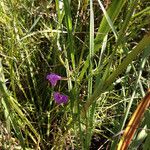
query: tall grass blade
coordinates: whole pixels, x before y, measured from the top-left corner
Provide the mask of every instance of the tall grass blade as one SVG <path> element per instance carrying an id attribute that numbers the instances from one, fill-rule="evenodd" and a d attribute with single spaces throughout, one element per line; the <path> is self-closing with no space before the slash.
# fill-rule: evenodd
<path id="1" fill-rule="evenodd" d="M 100 0 L 98 0 L 100 6 L 104 14 L 104 16 L 105 16 L 108 23 L 113 32 L 116 39 L 117 40 L 118 39 L 117 36 L 117 32 L 114 27 L 113 24 L 113 22 L 111 20 L 104 7 Z"/>
<path id="2" fill-rule="evenodd" d="M 67 27 L 68 35 L 68 45 L 69 43 L 68 48 L 70 52 L 69 51 L 70 56 L 71 54 L 72 66 L 75 71 L 75 54 L 73 37 L 72 30 L 73 32 L 72 23 L 71 12 L 70 8 L 70 4 L 69 0 L 64 0 L 63 3 L 64 1 L 65 16 L 66 23 Z"/>
<path id="3" fill-rule="evenodd" d="M 89 49 L 90 47 L 89 52 L 89 56 L 90 54 L 89 60 L 90 58 L 89 62 L 90 62 L 89 70 L 89 74 L 91 74 L 91 77 L 89 77 L 88 82 L 88 96 L 89 98 L 92 94 L 93 90 L 93 64 L 94 48 L 94 18 L 93 5 L 93 1 L 91 0 L 90 3 L 90 36 L 89 36 L 90 38 Z M 91 137 L 92 137 L 92 133 L 94 121 L 95 104 L 93 102 L 93 104 L 90 110 L 89 110 L 86 127 L 87 129 L 87 133 L 86 140 L 85 149 L 89 149 L 90 145 Z"/>
<path id="4" fill-rule="evenodd" d="M 94 44 L 95 42 L 95 52 L 97 52 L 101 46 L 101 44 L 105 36 L 110 30 L 111 28 L 107 21 L 106 17 L 104 16 L 100 24 L 97 35 L 96 36 Z M 113 22 L 111 23 L 114 23 L 122 9 L 126 1 L 127 0 L 113 0 L 110 6 L 107 11 L 108 16 L 109 16 L 111 21 Z"/>

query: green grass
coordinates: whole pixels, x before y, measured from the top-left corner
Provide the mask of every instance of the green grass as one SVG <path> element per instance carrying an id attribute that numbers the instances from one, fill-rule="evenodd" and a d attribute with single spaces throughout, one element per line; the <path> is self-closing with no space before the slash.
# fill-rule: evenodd
<path id="1" fill-rule="evenodd" d="M 13 0 L 1 0 L 0 5 L 0 95 L 1 102 L 0 121 L 3 127 L 0 136 L 0 146 L 4 149 L 9 149 L 14 146 L 24 149 L 86 149 L 84 150 L 103 148 L 116 149 L 119 139 L 117 133 L 123 130 L 140 99 L 144 96 L 146 91 L 150 86 L 150 64 L 149 60 L 150 50 L 150 36 L 149 32 L 150 2 L 147 0 L 139 1 L 114 0 L 108 4 L 107 10 L 104 1 L 89 1 L 49 0 L 25 1 L 21 0 L 17 1 Z M 149 111 L 147 111 L 130 147 L 131 148 L 147 148 L 149 141 Z M 53 91 L 59 91 L 69 96 L 68 104 L 58 106 L 54 101 L 53 96 Z M 59 81 L 56 87 L 52 88 L 46 79 L 46 75 L 52 72 L 60 75 L 66 79 Z M 95 145 L 94 137 L 100 141 Z M 6 144 L 6 131 L 9 137 Z M 13 138 L 17 142 L 11 142 Z"/>

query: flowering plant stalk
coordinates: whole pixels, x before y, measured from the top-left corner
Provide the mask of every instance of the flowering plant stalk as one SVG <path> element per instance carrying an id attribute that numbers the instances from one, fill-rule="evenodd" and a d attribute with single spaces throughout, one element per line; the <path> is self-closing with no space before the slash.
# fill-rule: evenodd
<path id="1" fill-rule="evenodd" d="M 68 101 L 68 96 L 66 95 L 64 95 L 59 92 L 54 92 L 53 95 L 53 97 L 55 101 L 58 105 L 62 104 L 66 104 Z M 53 88 L 54 87 L 55 87 L 58 81 L 58 80 L 62 80 L 62 77 L 54 73 L 51 73 L 46 76 L 47 81 L 48 79 L 51 84 Z"/>

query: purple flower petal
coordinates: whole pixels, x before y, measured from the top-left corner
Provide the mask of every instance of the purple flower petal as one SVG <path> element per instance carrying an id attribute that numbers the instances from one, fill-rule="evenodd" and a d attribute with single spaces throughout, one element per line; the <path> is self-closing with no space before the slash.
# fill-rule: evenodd
<path id="1" fill-rule="evenodd" d="M 48 75 L 47 74 L 46 79 L 48 79 L 53 87 L 56 86 L 58 80 L 61 80 L 62 77 L 54 73 L 52 73 Z"/>
<path id="2" fill-rule="evenodd" d="M 58 92 L 54 92 L 54 96 L 53 94 L 55 102 L 58 104 L 66 104 L 68 101 L 68 96 L 61 94 Z"/>

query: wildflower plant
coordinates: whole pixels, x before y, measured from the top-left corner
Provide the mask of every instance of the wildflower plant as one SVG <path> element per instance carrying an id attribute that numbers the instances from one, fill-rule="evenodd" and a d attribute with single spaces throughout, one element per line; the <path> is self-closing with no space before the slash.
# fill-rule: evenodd
<path id="1" fill-rule="evenodd" d="M 53 95 L 53 97 L 55 101 L 58 105 L 62 104 L 66 104 L 68 101 L 68 96 L 66 95 L 64 95 L 59 92 L 54 92 Z M 59 79 L 60 81 L 62 78 L 62 77 L 54 73 L 51 73 L 47 75 L 46 78 L 47 79 L 49 80 L 53 88 L 54 87 L 55 87 Z"/>

